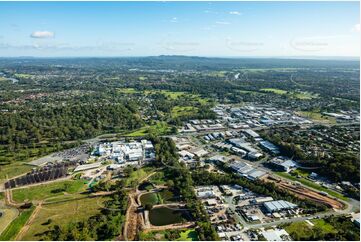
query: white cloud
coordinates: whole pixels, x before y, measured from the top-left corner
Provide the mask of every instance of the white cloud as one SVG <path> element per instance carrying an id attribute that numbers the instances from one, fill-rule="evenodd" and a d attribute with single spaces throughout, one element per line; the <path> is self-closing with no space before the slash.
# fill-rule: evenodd
<path id="1" fill-rule="evenodd" d="M 237 11 L 230 11 L 229 14 L 234 15 L 241 15 L 243 14 Z"/>
<path id="2" fill-rule="evenodd" d="M 178 22 L 178 18 L 177 17 L 173 17 L 170 21 L 170 22 L 177 23 Z"/>
<path id="3" fill-rule="evenodd" d="M 55 36 L 54 32 L 46 31 L 37 31 L 33 32 L 30 36 L 32 38 L 38 38 L 42 39 L 49 38 L 53 38 Z"/>
<path id="4" fill-rule="evenodd" d="M 358 24 L 360 23 L 356 24 L 352 27 L 351 31 L 354 32 L 360 32 L 360 24 Z"/>
<path id="5" fill-rule="evenodd" d="M 224 21 L 217 21 L 216 24 L 223 25 L 228 25 L 231 23 Z"/>

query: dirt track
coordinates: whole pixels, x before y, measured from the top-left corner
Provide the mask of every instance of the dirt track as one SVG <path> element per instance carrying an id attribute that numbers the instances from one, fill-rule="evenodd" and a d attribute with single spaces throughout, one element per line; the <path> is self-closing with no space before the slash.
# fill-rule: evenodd
<path id="1" fill-rule="evenodd" d="M 34 220 L 39 212 L 40 212 L 42 205 L 42 200 L 35 209 L 31 215 L 27 222 L 21 229 L 17 235 L 15 239 L 16 241 L 20 241 L 25 233 L 26 233 Z"/>
<path id="2" fill-rule="evenodd" d="M 318 203 L 321 203 L 329 207 L 336 209 L 341 209 L 345 208 L 345 204 L 335 199 L 321 194 L 317 192 L 299 185 L 295 185 L 289 182 L 285 181 L 281 179 L 276 179 L 269 177 L 262 179 L 267 182 L 271 182 L 275 184 L 277 186 L 290 192 L 294 194 L 298 197 L 302 199 L 308 199 L 314 201 Z"/>

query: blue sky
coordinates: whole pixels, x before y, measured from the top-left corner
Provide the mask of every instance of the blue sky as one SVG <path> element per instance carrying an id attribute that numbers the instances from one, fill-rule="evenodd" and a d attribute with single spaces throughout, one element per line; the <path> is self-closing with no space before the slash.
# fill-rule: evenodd
<path id="1" fill-rule="evenodd" d="M 213 56 L 359 56 L 360 46 L 359 2 L 354 2 L 0 2 L 0 56 L 142 56 L 167 54 Z"/>

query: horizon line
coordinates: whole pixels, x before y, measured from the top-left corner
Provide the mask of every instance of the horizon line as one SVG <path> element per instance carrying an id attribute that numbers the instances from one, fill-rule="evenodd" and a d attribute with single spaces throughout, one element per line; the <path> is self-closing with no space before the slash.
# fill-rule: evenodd
<path id="1" fill-rule="evenodd" d="M 161 57 L 186 57 L 211 58 L 234 59 L 244 59 L 248 58 L 257 59 L 257 58 L 262 59 L 305 59 L 322 59 L 335 60 L 346 59 L 350 60 L 351 59 L 360 61 L 360 56 L 223 56 L 219 55 L 219 56 L 196 55 L 182 55 L 170 54 L 168 55 L 162 54 L 158 55 L 142 55 L 120 56 L 65 56 L 0 56 L 1 59 L 8 58 L 18 59 L 25 58 L 32 58 L 36 59 L 36 58 L 40 59 L 69 58 L 67 59 L 76 58 L 138 58 Z"/>

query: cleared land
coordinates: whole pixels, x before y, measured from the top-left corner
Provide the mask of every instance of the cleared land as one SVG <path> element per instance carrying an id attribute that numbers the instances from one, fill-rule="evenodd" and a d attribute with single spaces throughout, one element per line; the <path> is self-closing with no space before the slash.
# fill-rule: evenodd
<path id="1" fill-rule="evenodd" d="M 149 134 L 162 135 L 166 134 L 170 132 L 170 128 L 166 122 L 157 122 L 156 124 L 149 126 L 145 126 L 139 129 L 126 134 L 125 135 L 125 136 L 134 137 L 145 136 Z"/>
<path id="2" fill-rule="evenodd" d="M 299 114 L 299 115 L 310 119 L 314 121 L 326 124 L 336 124 L 336 118 L 332 117 L 325 116 L 320 113 L 321 112 L 313 111 L 302 111 L 297 113 Z"/>
<path id="3" fill-rule="evenodd" d="M 87 198 L 58 203 L 43 205 L 37 216 L 36 216 L 28 230 L 21 239 L 24 240 L 37 240 L 44 239 L 44 233 L 55 225 L 59 225 L 63 226 L 72 222 L 84 221 L 88 218 L 99 213 L 101 208 L 103 207 L 103 202 L 108 198 L 104 197 L 98 197 L 94 198 Z"/>
<path id="4" fill-rule="evenodd" d="M 19 216 L 14 219 L 10 224 L 3 232 L 0 236 L 0 240 L 3 241 L 14 240 L 17 234 L 26 223 L 33 212 L 34 211 L 34 207 L 31 208 L 23 211 L 19 214 Z"/>
<path id="5" fill-rule="evenodd" d="M 2 216 L 0 218 L 0 235 L 18 215 L 19 213 L 17 209 L 13 208 L 1 208 L 2 214 Z"/>
<path id="6" fill-rule="evenodd" d="M 276 172 L 276 174 L 285 178 L 295 181 L 299 182 L 302 184 L 317 190 L 321 191 L 326 192 L 330 195 L 345 201 L 349 200 L 346 197 L 339 193 L 335 191 L 324 187 L 305 178 L 298 178 L 287 173 L 283 172 Z"/>
<path id="7" fill-rule="evenodd" d="M 198 108 L 190 106 L 175 106 L 172 110 L 171 112 L 172 118 L 175 118 L 183 116 L 188 116 L 198 112 Z"/>
<path id="8" fill-rule="evenodd" d="M 289 96 L 287 97 L 298 99 L 302 99 L 307 100 L 315 98 L 319 97 L 317 96 L 319 95 L 308 92 L 287 91 L 285 90 L 274 88 L 262 88 L 264 89 L 260 89 L 260 91 L 267 92 L 271 92 L 275 94 Z"/>
<path id="9" fill-rule="evenodd" d="M 310 235 L 316 231 L 319 233 L 328 234 L 332 233 L 336 233 L 338 231 L 330 224 L 329 224 L 322 219 L 316 219 L 309 221 L 314 225 L 309 224 L 305 221 L 292 223 L 285 227 L 285 230 L 296 240 L 302 240 L 310 238 Z"/>
<path id="10" fill-rule="evenodd" d="M 28 172 L 31 170 L 32 166 L 26 164 L 20 163 L 16 163 L 12 164 L 0 166 L 0 183 L 8 178 L 14 177 Z"/>
<path id="11" fill-rule="evenodd" d="M 17 202 L 23 202 L 27 200 L 30 201 L 37 201 L 66 194 L 72 194 L 80 192 L 85 191 L 86 187 L 86 180 L 69 180 L 65 181 L 55 182 L 52 183 L 29 187 L 30 188 L 13 189 L 13 200 Z"/>

